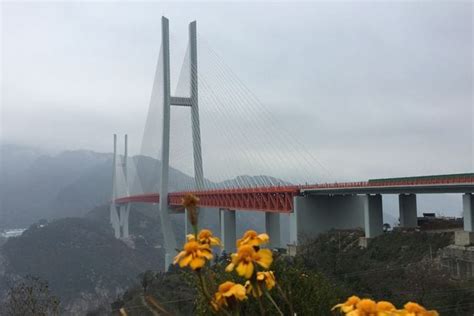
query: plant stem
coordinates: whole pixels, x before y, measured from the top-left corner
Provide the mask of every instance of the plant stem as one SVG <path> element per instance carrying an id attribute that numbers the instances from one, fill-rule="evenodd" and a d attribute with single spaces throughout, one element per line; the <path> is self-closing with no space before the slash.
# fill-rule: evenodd
<path id="1" fill-rule="evenodd" d="M 198 229 L 197 225 L 193 225 L 193 227 L 192 225 L 196 241 L 198 240 Z"/>
<path id="2" fill-rule="evenodd" d="M 287 304 L 290 310 L 290 315 L 293 316 L 295 315 L 291 301 L 289 300 L 287 296 L 279 285 L 280 284 L 276 283 L 276 286 L 282 296 Z"/>
<path id="3" fill-rule="evenodd" d="M 262 302 L 261 295 L 259 295 L 260 293 L 260 288 L 256 279 L 254 279 L 250 282 L 252 283 L 252 287 L 257 290 L 258 302 L 259 304 L 260 314 L 263 316 L 265 315 L 265 311 Z"/>
<path id="4" fill-rule="evenodd" d="M 203 276 L 200 270 L 197 270 L 196 272 L 198 276 L 200 281 L 200 285 L 202 290 L 204 294 L 204 295 L 208 301 L 209 305 L 211 303 L 212 299 L 209 293 L 205 284 L 205 281 Z"/>
<path id="5" fill-rule="evenodd" d="M 280 309 L 274 300 L 271 296 L 269 292 L 265 290 L 264 292 L 266 296 L 271 302 L 277 310 L 281 316 L 284 316 L 283 312 Z"/>
<path id="6" fill-rule="evenodd" d="M 259 297 L 258 300 L 260 312 L 261 315 L 263 316 L 265 315 L 265 311 L 262 303 L 261 297 Z"/>
<path id="7" fill-rule="evenodd" d="M 207 289 L 204 278 L 200 270 L 197 270 L 196 272 L 198 276 L 200 281 L 200 285 L 205 297 L 206 297 L 209 306 L 212 310 L 212 298 Z M 222 313 L 223 311 L 225 315 L 232 316 L 229 312 L 224 309 L 222 309 Z"/>

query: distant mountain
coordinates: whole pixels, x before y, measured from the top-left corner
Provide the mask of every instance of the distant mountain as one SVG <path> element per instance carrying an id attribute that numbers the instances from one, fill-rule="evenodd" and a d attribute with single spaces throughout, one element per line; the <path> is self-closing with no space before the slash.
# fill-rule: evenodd
<path id="1" fill-rule="evenodd" d="M 2 160 L 0 178 L 0 228 L 27 227 L 41 219 L 47 219 L 67 217 L 81 217 L 97 206 L 107 204 L 111 198 L 112 184 L 112 153 L 98 153 L 86 150 L 66 151 L 56 155 L 47 155 L 37 149 L 11 145 L 0 146 Z M 158 192 L 158 181 L 161 170 L 161 161 L 143 156 L 137 156 L 133 159 L 140 182 L 141 192 Z M 207 188 L 242 186 L 288 184 L 282 180 L 262 175 L 260 176 L 241 176 L 218 183 L 205 180 Z M 169 181 L 169 191 L 185 190 L 187 184 L 195 183 L 192 177 L 176 169 L 170 168 Z"/>
<path id="2" fill-rule="evenodd" d="M 0 293 L 0 302 L 11 280 L 28 275 L 33 275 L 48 281 L 52 292 L 61 299 L 62 307 L 66 309 L 61 315 L 85 315 L 88 310 L 102 306 L 107 306 L 109 301 L 121 293 L 127 287 L 137 282 L 137 276 L 142 272 L 148 269 L 156 269 L 162 267 L 163 254 L 161 248 L 157 248 L 157 242 L 156 237 L 160 234 L 155 232 L 155 240 L 152 235 L 153 229 L 148 228 L 149 233 L 146 239 L 142 236 L 138 237 L 132 248 L 122 241 L 114 238 L 110 225 L 105 225 L 101 222 L 96 220 L 76 218 L 67 218 L 58 220 L 42 225 L 33 225 L 19 237 L 9 238 L 1 248 L 0 263 Z M 142 221 L 152 224 L 142 216 L 134 216 L 133 227 Z"/>
<path id="3" fill-rule="evenodd" d="M 226 180 L 215 184 L 218 187 L 230 187 L 251 186 L 249 187 L 258 186 L 278 186 L 291 185 L 291 183 L 280 179 L 269 176 L 262 175 L 256 176 L 241 175 L 233 179 Z"/>
<path id="4" fill-rule="evenodd" d="M 52 292 L 60 298 L 64 309 L 61 315 L 85 315 L 87 311 L 106 306 L 127 288 L 138 282 L 137 276 L 142 272 L 148 270 L 162 270 L 164 258 L 160 219 L 155 205 L 150 204 L 134 203 L 131 208 L 129 227 L 132 236 L 126 240 L 115 239 L 110 224 L 108 205 L 97 207 L 85 214 L 84 218 L 67 218 L 34 224 L 20 236 L 7 239 L 0 248 L 0 305 L 5 296 L 6 287 L 12 280 L 29 275 L 36 276 L 48 281 Z M 263 215 L 249 212 L 240 212 L 238 216 L 239 236 L 245 228 L 263 230 Z M 170 219 L 179 246 L 184 243 L 184 214 L 174 214 Z M 218 233 L 218 226 L 210 222 L 201 225 Z M 217 210 L 212 210 L 210 214 L 215 219 L 219 219 Z"/>
<path id="5" fill-rule="evenodd" d="M 43 151 L 39 149 L 30 147 L 11 144 L 0 144 L 0 174 L 2 177 L 7 176 L 17 176 L 23 173 L 37 158 L 43 154 Z"/>
<path id="6" fill-rule="evenodd" d="M 86 150 L 66 151 L 56 155 L 47 155 L 41 150 L 23 146 L 9 145 L 0 145 L 1 156 L 0 171 L 0 228 L 6 228 L 27 227 L 41 219 L 48 219 L 66 217 L 81 217 L 97 206 L 107 204 L 111 197 L 112 169 L 112 153 L 98 153 Z M 157 192 L 159 175 L 161 170 L 161 161 L 143 156 L 137 156 L 133 158 L 140 181 L 141 192 Z M 461 211 L 461 205 L 459 196 L 446 195 L 442 196 L 433 196 L 419 195 L 419 212 L 434 211 L 438 213 L 459 215 Z M 291 184 L 283 180 L 263 175 L 257 176 L 242 175 L 235 178 L 216 183 L 206 180 L 206 187 L 233 187 L 245 185 L 253 186 L 258 185 L 286 185 Z M 192 177 L 178 170 L 171 168 L 169 180 L 170 191 L 185 190 L 187 185 L 194 182 Z M 384 220 L 394 226 L 398 221 L 398 197 L 387 195 L 384 199 Z M 259 228 L 263 223 L 262 214 L 257 214 L 250 212 L 239 212 L 239 216 L 247 217 L 250 222 L 255 223 Z M 213 217 L 213 222 L 217 223 L 217 217 Z"/>
<path id="7" fill-rule="evenodd" d="M 0 178 L 0 195 L 1 199 L 0 210 L 0 225 L 4 227 L 26 227 L 42 218 L 53 218 L 60 212 L 59 205 L 55 204 L 61 190 L 77 181 L 86 172 L 110 159 L 111 154 L 101 154 L 83 150 L 77 151 L 67 151 L 55 156 L 45 155 L 36 150 L 23 147 L 8 145 L 2 145 L 1 149 L 2 163 Z"/>

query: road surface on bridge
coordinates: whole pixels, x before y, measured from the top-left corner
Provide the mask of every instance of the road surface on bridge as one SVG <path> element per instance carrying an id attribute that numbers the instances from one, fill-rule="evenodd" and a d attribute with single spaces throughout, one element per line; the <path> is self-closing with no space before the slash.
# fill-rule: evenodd
<path id="1" fill-rule="evenodd" d="M 168 194 L 168 206 L 173 207 L 181 206 L 182 198 L 187 194 L 191 193 L 200 198 L 199 206 L 213 208 L 237 210 L 246 210 L 287 213 L 293 211 L 293 197 L 301 195 L 330 195 L 353 194 L 384 194 L 462 193 L 474 192 L 474 174 L 462 174 L 458 175 L 442 175 L 385 179 L 375 179 L 367 181 L 355 182 L 329 183 L 299 186 L 282 186 L 262 187 L 221 189 L 175 192 Z M 159 203 L 160 198 L 158 192 L 124 197 L 115 200 L 116 204 L 131 203 Z"/>

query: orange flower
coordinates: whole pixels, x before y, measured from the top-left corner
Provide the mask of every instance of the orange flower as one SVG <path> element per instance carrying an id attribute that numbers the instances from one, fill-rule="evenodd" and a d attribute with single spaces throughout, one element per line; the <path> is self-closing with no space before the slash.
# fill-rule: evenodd
<path id="1" fill-rule="evenodd" d="M 200 231 L 198 235 L 198 241 L 202 244 L 208 244 L 211 246 L 220 246 L 221 244 L 220 239 L 216 237 L 214 237 L 211 231 L 207 229 L 204 229 Z"/>
<path id="2" fill-rule="evenodd" d="M 266 271 L 264 272 L 257 272 L 257 280 L 258 282 L 265 283 L 267 290 L 271 290 L 276 284 L 275 276 L 274 275 L 273 271 Z"/>
<path id="3" fill-rule="evenodd" d="M 262 295 L 263 294 L 261 289 L 264 287 L 268 290 L 271 290 L 276 284 L 275 278 L 273 272 L 271 271 L 267 271 L 263 272 L 257 272 L 257 277 L 256 277 L 258 285 L 258 287 L 254 288 L 249 280 L 246 281 L 245 286 L 247 293 L 252 293 L 253 297 L 258 297 Z"/>
<path id="4" fill-rule="evenodd" d="M 360 302 L 360 298 L 356 296 L 351 296 L 343 303 L 335 305 L 332 309 L 333 310 L 340 308 L 342 312 L 347 313 L 352 311 L 355 310 L 356 306 L 356 304 Z"/>
<path id="5" fill-rule="evenodd" d="M 375 302 L 369 299 L 360 299 L 356 296 L 352 296 L 345 302 L 334 306 L 332 310 L 339 308 L 346 316 L 438 316 L 439 314 L 435 311 L 428 311 L 423 307 L 418 304 L 410 302 L 404 305 L 405 309 L 397 310 L 395 306 L 390 302 L 384 301 Z"/>
<path id="6" fill-rule="evenodd" d="M 184 246 L 184 250 L 177 255 L 174 260 L 174 264 L 178 263 L 181 268 L 186 266 L 190 266 L 194 270 L 202 268 L 205 264 L 206 260 L 211 260 L 213 257 L 209 244 L 200 244 L 193 240 L 187 242 Z"/>
<path id="7" fill-rule="evenodd" d="M 428 311 L 422 306 L 416 303 L 412 302 L 409 302 L 404 305 L 404 311 L 403 309 L 401 315 L 406 316 L 437 316 L 439 315 L 436 311 L 432 310 L 433 311 Z"/>
<path id="8" fill-rule="evenodd" d="M 253 230 L 250 230 L 246 231 L 242 238 L 237 240 L 236 244 L 238 249 L 241 245 L 259 246 L 262 244 L 266 243 L 269 241 L 269 237 L 266 233 L 260 234 L 256 234 L 258 233 Z"/>
<path id="9" fill-rule="evenodd" d="M 273 260 L 272 256 L 272 252 L 268 249 L 259 249 L 257 252 L 251 245 L 242 245 L 238 250 L 238 252 L 231 255 L 232 260 L 230 264 L 225 268 L 227 272 L 233 271 L 235 267 L 237 272 L 237 273 L 247 279 L 251 278 L 255 270 L 254 264 L 258 264 L 265 269 L 269 268 Z"/>
<path id="10" fill-rule="evenodd" d="M 220 246 L 221 244 L 220 239 L 217 237 L 213 236 L 213 232 L 207 229 L 202 229 L 198 234 L 198 242 L 201 244 L 207 244 L 211 246 Z M 194 234 L 187 234 L 186 237 L 188 241 L 195 241 L 196 239 Z"/>
<path id="11" fill-rule="evenodd" d="M 368 299 L 361 299 L 356 305 L 356 309 L 346 314 L 348 316 L 373 316 L 378 315 L 377 312 L 377 305 L 375 301 Z"/>
<path id="12" fill-rule="evenodd" d="M 218 290 L 215 294 L 212 303 L 212 305 L 216 311 L 220 310 L 223 306 L 228 307 L 234 303 L 238 301 L 242 301 L 247 299 L 245 287 L 240 284 L 235 283 L 230 281 L 226 281 L 219 286 Z"/>
<path id="13" fill-rule="evenodd" d="M 395 311 L 396 313 L 396 308 L 392 303 L 385 301 L 379 301 L 378 303 L 377 301 L 377 306 L 378 316 L 389 316 L 394 315 Z"/>

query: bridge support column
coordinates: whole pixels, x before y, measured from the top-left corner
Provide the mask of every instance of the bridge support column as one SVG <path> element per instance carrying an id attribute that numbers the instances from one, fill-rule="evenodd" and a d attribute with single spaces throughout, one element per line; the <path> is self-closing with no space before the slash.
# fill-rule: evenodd
<path id="1" fill-rule="evenodd" d="M 120 221 L 119 216 L 117 210 L 117 208 L 115 204 L 112 204 L 110 208 L 110 214 L 111 224 L 114 231 L 114 235 L 116 239 L 120 238 Z"/>
<path id="2" fill-rule="evenodd" d="M 168 271 L 169 267 L 172 263 L 172 260 L 176 253 L 176 240 L 169 216 L 168 201 L 169 169 L 170 132 L 170 108 L 171 104 L 170 85 L 170 66 L 169 43 L 169 20 L 162 16 L 162 27 L 163 79 L 163 111 L 161 165 L 161 168 L 159 212 L 161 224 L 161 229 L 163 236 L 165 252 L 165 271 Z"/>
<path id="3" fill-rule="evenodd" d="M 399 205 L 400 227 L 417 227 L 417 202 L 415 194 L 399 194 Z"/>
<path id="4" fill-rule="evenodd" d="M 320 234 L 328 231 L 332 229 L 362 229 L 364 225 L 365 196 L 353 195 L 310 195 L 308 196 L 295 196 L 293 202 L 293 211 L 290 216 L 290 244 L 295 245 L 304 238 L 313 238 Z M 382 223 L 380 227 L 382 230 Z"/>
<path id="5" fill-rule="evenodd" d="M 366 195 L 365 205 L 364 210 L 365 237 L 370 238 L 378 236 L 383 233 L 383 220 L 382 197 L 379 193 L 375 195 Z"/>
<path id="6" fill-rule="evenodd" d="M 267 234 L 269 235 L 270 239 L 269 247 L 272 248 L 280 248 L 282 247 L 281 242 L 280 221 L 280 214 L 278 213 L 274 213 L 266 212 L 265 215 L 265 229 Z"/>
<path id="7" fill-rule="evenodd" d="M 129 237 L 129 217 L 130 209 L 130 205 L 129 203 L 126 205 L 124 205 L 120 207 L 120 225 L 122 229 L 122 236 L 120 237 L 127 238 Z"/>
<path id="8" fill-rule="evenodd" d="M 221 209 L 219 213 L 221 237 L 223 248 L 226 252 L 226 253 L 230 254 L 231 252 L 235 252 L 236 248 L 236 212 L 232 210 L 227 210 Z"/>
<path id="9" fill-rule="evenodd" d="M 474 199 L 472 193 L 467 193 L 463 195 L 463 213 L 464 229 L 461 231 L 455 231 L 455 245 L 462 246 L 467 246 L 474 245 Z"/>
<path id="10" fill-rule="evenodd" d="M 297 245 L 302 239 L 314 237 L 325 230 L 325 228 L 329 228 L 329 196 L 295 196 L 293 202 L 293 212 L 290 216 L 290 244 Z"/>
<path id="11" fill-rule="evenodd" d="M 472 194 L 471 193 L 467 193 L 463 195 L 463 207 L 464 227 L 464 231 L 470 232 L 474 232 L 474 199 Z"/>

